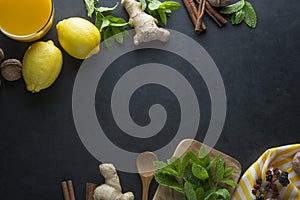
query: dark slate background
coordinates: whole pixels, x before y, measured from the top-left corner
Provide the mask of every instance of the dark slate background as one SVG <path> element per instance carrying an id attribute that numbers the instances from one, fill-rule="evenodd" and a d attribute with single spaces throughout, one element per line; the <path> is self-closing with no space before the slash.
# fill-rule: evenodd
<path id="1" fill-rule="evenodd" d="M 229 23 L 220 30 L 207 15 L 204 19 L 208 28 L 207 32 L 200 36 L 196 34 L 184 7 L 175 13 L 169 18 L 167 27 L 181 32 L 193 38 L 205 48 L 218 66 L 225 85 L 228 103 L 227 116 L 223 132 L 217 144 L 216 148 L 234 157 L 240 161 L 244 171 L 268 148 L 276 146 L 300 142 L 300 96 L 299 92 L 300 58 L 300 16 L 299 12 L 300 2 L 296 0 L 286 1 L 282 0 L 276 1 L 266 0 L 264 1 L 251 1 L 258 14 L 258 24 L 256 29 L 250 29 L 244 24 L 237 26 L 233 26 Z M 48 89 L 36 94 L 32 94 L 26 91 L 24 81 L 6 82 L 1 77 L 0 100 L 0 192 L 1 199 L 23 200 L 28 199 L 62 199 L 60 183 L 63 179 L 73 179 L 76 191 L 77 199 L 85 199 L 85 183 L 89 181 L 99 183 L 103 181 L 98 171 L 98 162 L 85 148 L 77 135 L 72 116 L 72 89 L 76 74 L 82 61 L 72 58 L 63 51 L 64 65 L 58 80 Z M 149 105 L 153 102 L 161 102 L 163 105 L 167 98 L 173 99 L 174 105 L 166 105 L 173 109 L 175 115 L 172 119 L 175 123 L 179 121 L 177 103 L 173 95 L 161 87 L 155 85 L 142 89 L 136 93 L 131 104 L 131 109 L 134 120 L 141 124 L 147 123 L 147 110 L 144 105 L 145 100 Z M 62 19 L 74 16 L 79 16 L 87 18 L 83 0 L 54 0 L 55 6 L 55 24 Z M 31 43 L 23 43 L 11 40 L 0 34 L 0 47 L 6 52 L 6 58 L 16 57 L 20 60 Z M 141 186 L 138 174 L 120 173 L 121 182 L 125 191 L 133 191 L 137 199 L 141 199 Z M 204 94 L 203 101 L 207 101 L 206 89 L 200 77 L 192 73 L 191 68 L 187 67 L 182 73 L 190 74 L 190 82 L 199 83 L 195 86 L 200 95 Z M 201 125 L 196 139 L 202 140 L 201 133 L 207 129 L 210 114 L 206 114 L 202 118 Z M 42 40 L 52 39 L 59 47 L 55 25 Z M 127 18 L 126 12 L 119 6 L 115 14 Z M 116 1 L 102 0 L 102 5 L 112 6 Z M 153 182 L 150 189 L 152 198 L 157 185 Z M 115 74 L 108 75 L 108 81 L 118 75 L 118 71 L 114 71 Z M 201 109 L 210 112 L 209 104 L 205 104 Z M 96 99 L 107 88 L 98 89 Z M 145 60 L 157 55 L 145 53 Z M 167 127 L 166 131 L 172 131 L 177 125 Z M 122 146 L 130 145 L 130 141 L 124 140 Z M 173 67 L 178 66 L 174 62 Z"/>

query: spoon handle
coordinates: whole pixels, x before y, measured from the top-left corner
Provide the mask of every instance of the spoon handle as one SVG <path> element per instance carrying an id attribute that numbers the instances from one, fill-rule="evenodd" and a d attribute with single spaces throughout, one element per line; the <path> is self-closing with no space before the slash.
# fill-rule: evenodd
<path id="1" fill-rule="evenodd" d="M 153 176 L 149 177 L 145 177 L 141 176 L 143 188 L 142 200 L 148 200 L 149 188 L 151 182 L 153 178 Z"/>

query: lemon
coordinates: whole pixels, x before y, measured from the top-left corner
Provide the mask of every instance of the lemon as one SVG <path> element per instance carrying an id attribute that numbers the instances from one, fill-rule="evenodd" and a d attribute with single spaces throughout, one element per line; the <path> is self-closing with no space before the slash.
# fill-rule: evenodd
<path id="1" fill-rule="evenodd" d="M 46 42 L 40 41 L 33 44 L 27 49 L 23 58 L 23 67 L 22 71 L 23 75 L 28 91 L 34 92 L 38 92 L 43 89 L 48 88 L 57 78 L 61 70 L 63 62 L 62 52 L 57 48 L 51 40 Z"/>
<path id="2" fill-rule="evenodd" d="M 84 59 L 89 57 L 94 54 L 98 53 L 100 49 L 99 45 L 101 39 L 99 30 L 89 21 L 85 19 L 78 17 L 70 17 L 72 18 L 65 19 L 59 22 L 56 26 L 57 31 L 58 35 L 58 39 L 63 49 L 69 54 L 74 57 L 78 59 Z"/>

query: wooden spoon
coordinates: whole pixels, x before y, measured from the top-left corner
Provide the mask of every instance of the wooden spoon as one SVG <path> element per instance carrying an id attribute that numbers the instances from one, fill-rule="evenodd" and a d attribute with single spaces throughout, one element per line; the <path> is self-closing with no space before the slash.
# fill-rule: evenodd
<path id="1" fill-rule="evenodd" d="M 152 152 L 148 152 L 148 151 L 140 154 L 137 158 L 136 164 L 138 172 L 140 176 L 142 182 L 143 190 L 142 200 L 148 200 L 149 187 L 154 175 L 156 168 L 153 164 L 153 162 L 158 160 L 157 156 Z"/>

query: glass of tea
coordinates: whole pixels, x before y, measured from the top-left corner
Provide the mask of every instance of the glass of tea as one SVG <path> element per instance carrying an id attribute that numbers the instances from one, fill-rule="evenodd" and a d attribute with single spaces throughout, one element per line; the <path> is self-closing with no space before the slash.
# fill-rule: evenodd
<path id="1" fill-rule="evenodd" d="M 54 16 L 54 8 L 52 0 L 0 0 L 0 29 L 2 33 L 11 38 L 20 41 L 28 42 L 37 40 L 43 36 L 48 32 L 52 25 Z"/>

